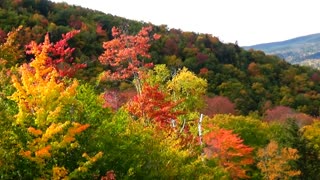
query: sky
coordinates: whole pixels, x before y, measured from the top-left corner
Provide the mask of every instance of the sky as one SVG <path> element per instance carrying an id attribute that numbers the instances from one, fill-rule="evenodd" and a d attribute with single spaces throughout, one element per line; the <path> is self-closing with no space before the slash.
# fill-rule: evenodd
<path id="1" fill-rule="evenodd" d="M 101 11 L 107 13 L 129 19 L 146 22 L 150 22 L 155 25 L 166 25 L 170 28 L 180 29 L 183 31 L 192 31 L 198 33 L 206 33 L 218 37 L 222 42 L 229 43 L 233 43 L 237 42 L 240 46 L 245 46 L 257 44 L 287 40 L 295 37 L 317 33 L 320 33 L 319 9 L 320 5 L 320 0 L 183 0 L 163 0 L 159 1 L 145 0 L 50 0 L 54 2 L 63 2 Z"/>

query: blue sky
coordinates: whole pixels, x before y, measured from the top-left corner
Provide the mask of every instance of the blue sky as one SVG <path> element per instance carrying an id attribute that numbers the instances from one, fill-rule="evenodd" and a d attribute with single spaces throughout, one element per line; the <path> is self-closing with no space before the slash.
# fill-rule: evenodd
<path id="1" fill-rule="evenodd" d="M 160 1 L 136 0 L 63 0 L 50 0 L 54 2 L 64 2 L 102 11 L 108 13 L 130 19 L 152 23 L 156 25 L 166 24 L 170 28 L 176 28 L 185 31 L 193 31 L 199 33 L 207 33 L 218 37 L 223 42 L 233 42 L 238 41 L 238 44 L 242 46 L 285 40 L 299 36 L 317 33 L 320 33 L 319 13 L 320 1 L 316 0 L 196 0 L 164 0 Z"/>

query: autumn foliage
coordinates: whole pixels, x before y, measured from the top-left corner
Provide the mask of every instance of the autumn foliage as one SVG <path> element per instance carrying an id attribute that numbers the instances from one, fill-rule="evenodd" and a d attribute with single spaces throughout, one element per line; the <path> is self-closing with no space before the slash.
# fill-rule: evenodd
<path id="1" fill-rule="evenodd" d="M 76 6 L 70 7 L 64 3 L 55 4 L 48 1 L 30 0 L 3 0 L 0 4 L 0 16 L 10 18 L 2 18 L 0 25 L 0 179 L 247 179 L 287 179 L 302 178 L 319 179 L 320 173 L 319 159 L 320 155 L 320 122 L 307 114 L 318 117 L 320 100 L 319 72 L 315 69 L 290 65 L 276 56 L 266 55 L 262 51 L 246 50 L 233 43 L 224 44 L 210 34 L 200 34 L 173 29 L 169 30 L 167 26 L 152 27 L 122 18 L 116 19 L 112 16 L 85 10 Z M 119 24 L 124 29 L 112 27 Z M 138 92 L 134 92 L 132 82 Z M 286 124 L 287 119 L 295 119 Z M 208 94 L 215 96 L 209 99 Z"/>
<path id="2" fill-rule="evenodd" d="M 165 127 L 169 125 L 170 125 L 171 121 L 177 119 L 177 116 L 182 114 L 183 113 L 179 111 L 175 111 L 175 108 L 179 102 L 175 102 L 171 101 L 167 98 L 166 94 L 160 91 L 157 86 L 150 86 L 146 84 L 146 85 L 143 86 L 142 93 L 135 96 L 134 96 L 132 101 L 127 104 L 127 110 L 134 115 L 139 118 L 142 118 L 153 123 L 160 125 L 160 127 Z"/>
<path id="3" fill-rule="evenodd" d="M 268 180 L 285 179 L 289 179 L 295 176 L 297 176 L 301 174 L 300 170 L 295 170 L 291 167 L 290 162 L 298 159 L 299 157 L 298 152 L 296 149 L 290 148 L 280 148 L 278 144 L 274 141 L 271 141 L 267 146 L 267 147 L 259 149 L 257 155 L 260 161 L 258 162 L 257 167 L 261 170 L 264 175 L 264 178 Z"/>
<path id="4" fill-rule="evenodd" d="M 151 26 L 142 28 L 137 35 L 128 35 L 124 33 L 119 29 L 115 27 L 112 28 L 112 35 L 114 39 L 103 43 L 103 47 L 105 50 L 103 54 L 99 58 L 100 62 L 105 65 L 109 65 L 112 67 L 112 71 L 108 70 L 104 76 L 112 79 L 121 80 L 129 78 L 134 75 L 138 75 L 138 72 L 141 67 L 149 68 L 154 65 L 151 63 L 144 63 L 144 60 L 141 58 L 150 58 L 150 54 L 148 52 L 150 45 L 151 38 L 149 34 L 152 30 Z M 152 37 L 159 40 L 160 36 L 156 34 Z"/>
<path id="5" fill-rule="evenodd" d="M 78 143 L 77 144 L 75 136 L 80 134 L 90 126 L 89 124 L 82 125 L 78 123 L 70 123 L 68 120 L 64 123 L 52 123 L 44 132 L 31 126 L 28 129 L 28 131 L 34 138 L 28 145 L 26 150 L 21 150 L 20 153 L 22 156 L 40 165 L 45 165 L 45 160 L 51 158 L 53 153 L 56 153 L 60 149 L 66 148 L 71 145 L 76 147 Z M 67 129 L 67 133 L 64 135 L 59 135 L 66 129 Z M 58 138 L 60 142 L 50 143 L 52 141 L 57 141 Z M 44 127 L 38 127 L 42 129 Z"/>
<path id="6" fill-rule="evenodd" d="M 287 121 L 289 119 L 294 119 L 297 124 L 301 127 L 307 125 L 312 124 L 313 120 L 314 119 L 310 116 L 306 114 L 297 112 L 295 111 L 291 108 L 284 106 L 277 106 L 277 107 L 270 109 L 266 110 L 264 120 L 268 122 L 278 122 L 283 123 Z"/>
<path id="7" fill-rule="evenodd" d="M 105 92 L 101 95 L 104 100 L 104 104 L 103 107 L 105 108 L 109 107 L 107 108 L 112 108 L 113 110 L 117 110 L 123 103 L 123 99 L 124 99 L 123 95 L 117 91 L 113 90 L 112 90 Z"/>
<path id="8" fill-rule="evenodd" d="M 308 144 L 308 146 L 312 148 L 320 155 L 320 133 L 319 135 L 320 129 L 320 121 L 318 120 L 316 120 L 313 124 L 309 125 L 306 126 L 302 128 L 303 135 L 306 140 L 307 140 Z"/>
<path id="9" fill-rule="evenodd" d="M 0 42 L 0 68 L 1 70 L 1 66 L 10 67 L 16 65 L 20 59 L 24 57 L 23 51 L 21 49 L 18 39 L 17 39 L 19 31 L 21 31 L 22 27 L 23 26 L 19 26 L 18 28 L 13 30 L 6 35 L 6 38 L 2 33 L 4 32 L 0 31 L 0 36 L 4 36 L 2 37 L 0 37 L 0 41 L 3 41 L 3 43 Z"/>
<path id="10" fill-rule="evenodd" d="M 63 115 L 66 106 L 75 103 L 76 89 L 78 85 L 78 81 L 74 80 L 68 84 L 60 80 L 60 77 L 55 67 L 48 64 L 48 55 L 52 46 L 49 41 L 47 36 L 39 51 L 37 51 L 38 46 L 33 43 L 31 49 L 35 56 L 34 60 L 30 63 L 21 65 L 18 70 L 20 76 L 12 75 L 13 87 L 17 90 L 9 98 L 17 103 L 18 111 L 13 125 L 22 127 L 27 134 L 19 138 L 27 138 L 27 141 L 22 141 L 18 143 L 19 151 L 20 156 L 36 164 L 39 169 L 50 168 L 39 173 L 42 178 L 55 173 L 59 170 L 65 178 L 67 174 L 77 173 L 77 170 L 70 169 L 68 171 L 61 171 L 65 168 L 56 165 L 48 164 L 53 158 L 58 156 L 66 150 L 70 152 L 80 146 L 76 137 L 91 126 L 88 124 L 83 124 L 64 119 Z"/>
<path id="11" fill-rule="evenodd" d="M 236 113 L 235 108 L 235 104 L 230 101 L 227 97 L 219 96 L 215 96 L 217 97 L 210 98 L 206 98 L 206 106 L 204 109 L 204 113 L 209 116 L 212 116 L 218 114 L 234 114 Z"/>
<path id="12" fill-rule="evenodd" d="M 250 147 L 243 144 L 243 140 L 235 134 L 230 130 L 221 129 L 217 129 L 204 135 L 204 139 L 206 146 L 204 150 L 206 155 L 209 159 L 212 158 L 218 158 L 219 163 L 222 167 L 226 168 L 229 173 L 230 171 L 230 175 L 233 179 L 244 178 L 249 178 L 246 174 L 246 166 L 254 163 L 252 155 L 253 148 Z"/>
<path id="13" fill-rule="evenodd" d="M 75 63 L 72 54 L 76 48 L 72 48 L 68 46 L 68 41 L 80 32 L 79 30 L 74 30 L 62 35 L 62 39 L 55 43 L 51 43 L 50 41 L 49 34 L 46 34 L 45 38 L 45 42 L 41 44 L 37 44 L 34 40 L 28 46 L 27 44 L 27 49 L 26 53 L 31 54 L 35 56 L 39 55 L 44 47 L 45 46 L 47 46 L 47 50 L 46 50 L 48 55 L 46 58 L 45 62 L 46 66 L 50 67 L 50 66 L 55 68 L 58 72 L 61 77 L 68 76 L 66 77 L 71 77 L 75 74 L 78 69 L 86 68 L 86 64 Z"/>

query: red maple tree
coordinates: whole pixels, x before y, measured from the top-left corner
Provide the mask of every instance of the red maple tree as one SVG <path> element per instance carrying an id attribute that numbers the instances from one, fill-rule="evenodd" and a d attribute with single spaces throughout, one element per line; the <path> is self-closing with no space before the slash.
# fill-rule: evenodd
<path id="1" fill-rule="evenodd" d="M 164 127 L 170 125 L 171 121 L 177 119 L 177 116 L 182 114 L 182 112 L 173 110 L 175 109 L 175 107 L 181 102 L 174 102 L 167 99 L 166 94 L 160 91 L 159 90 L 157 86 L 152 87 L 148 85 L 144 85 L 142 89 L 142 93 L 137 95 L 133 97 L 133 100 L 128 103 L 127 106 L 127 110 L 134 115 L 139 118 L 144 118 L 149 121 L 156 123 L 162 127 Z"/>

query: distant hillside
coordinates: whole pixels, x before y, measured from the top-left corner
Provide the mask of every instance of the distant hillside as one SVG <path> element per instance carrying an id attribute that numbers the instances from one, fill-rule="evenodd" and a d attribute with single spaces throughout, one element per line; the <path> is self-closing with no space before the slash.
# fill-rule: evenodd
<path id="1" fill-rule="evenodd" d="M 291 39 L 284 41 L 270 43 L 260 44 L 246 47 L 244 48 L 249 49 L 251 48 L 257 50 L 261 50 L 267 53 L 268 54 L 274 54 L 279 56 L 289 62 L 293 64 L 301 64 L 308 65 L 319 68 L 320 66 L 320 33 L 316 33 L 318 34 L 313 34 L 305 36 L 303 36 Z"/>

